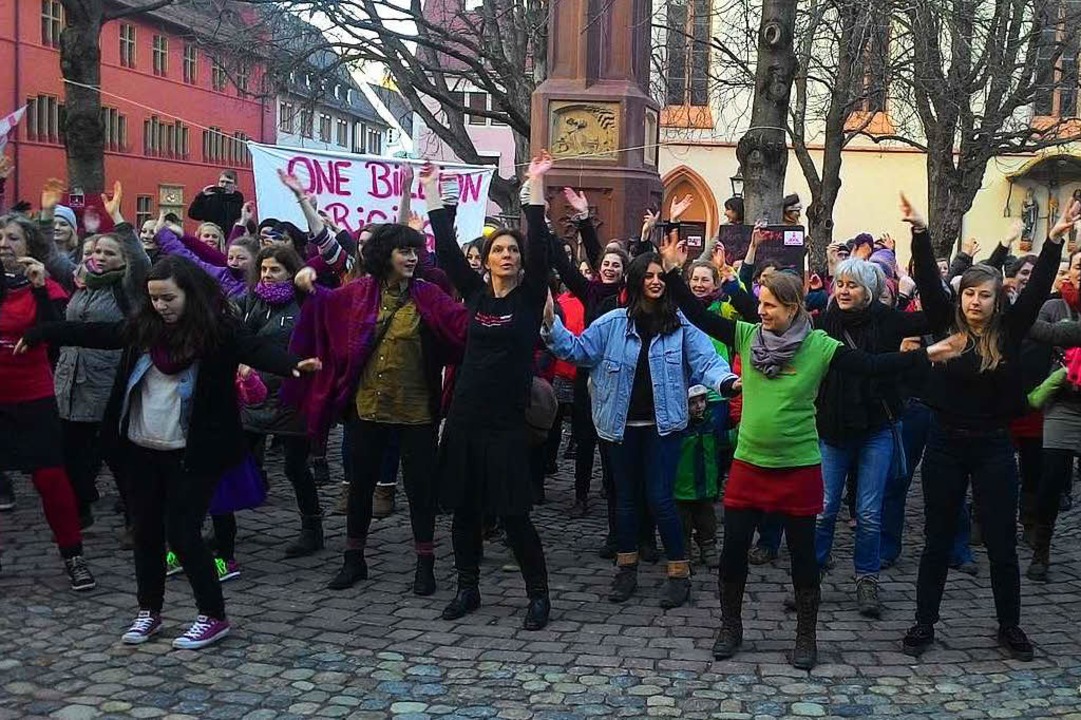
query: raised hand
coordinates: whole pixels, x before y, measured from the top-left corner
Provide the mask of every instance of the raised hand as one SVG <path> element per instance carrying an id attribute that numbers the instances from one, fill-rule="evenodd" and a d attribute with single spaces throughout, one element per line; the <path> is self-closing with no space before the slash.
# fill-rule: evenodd
<path id="1" fill-rule="evenodd" d="M 238 364 L 237 373 L 241 380 L 247 380 L 250 376 L 253 371 L 251 367 L 242 363 Z"/>
<path id="2" fill-rule="evenodd" d="M 422 217 L 415 212 L 411 212 L 407 223 L 409 227 L 421 233 L 424 231 L 424 221 Z"/>
<path id="3" fill-rule="evenodd" d="M 974 258 L 976 253 L 980 250 L 980 243 L 974 238 L 968 238 L 962 245 L 962 252 L 968 255 L 969 257 Z"/>
<path id="4" fill-rule="evenodd" d="M 661 213 L 646 209 L 643 219 L 643 224 L 640 237 L 643 239 L 649 236 L 659 219 Z"/>
<path id="5" fill-rule="evenodd" d="M 527 173 L 528 177 L 533 178 L 538 178 L 544 175 L 550 171 L 554 164 L 554 160 L 548 151 L 544 149 L 536 156 L 531 159 Z"/>
<path id="6" fill-rule="evenodd" d="M 114 182 L 113 193 L 111 200 L 104 192 L 101 196 L 102 202 L 106 211 L 115 222 L 119 222 L 121 204 L 123 195 L 121 182 L 118 180 Z"/>
<path id="7" fill-rule="evenodd" d="M 279 179 L 294 195 L 298 200 L 302 199 L 306 193 L 306 189 L 296 177 L 279 168 L 277 172 Z"/>
<path id="8" fill-rule="evenodd" d="M 884 233 L 880 236 L 879 241 L 885 248 L 889 250 L 894 251 L 896 247 L 896 242 L 889 233 Z"/>
<path id="9" fill-rule="evenodd" d="M 688 210 L 693 203 L 693 196 L 690 194 L 686 194 L 679 200 L 673 199 L 670 207 L 669 222 L 677 222 L 682 215 Z"/>
<path id="10" fill-rule="evenodd" d="M 159 213 L 155 225 L 154 229 L 155 235 L 159 232 L 167 227 L 166 217 L 167 211 L 163 208 L 159 208 Z"/>
<path id="11" fill-rule="evenodd" d="M 4 180 L 12 174 L 15 168 L 13 162 L 5 155 L 0 155 L 0 180 Z"/>
<path id="12" fill-rule="evenodd" d="M 588 215 L 589 211 L 589 206 L 588 201 L 584 193 L 580 192 L 568 187 L 563 188 L 563 194 L 567 202 L 578 215 Z"/>
<path id="13" fill-rule="evenodd" d="M 255 205 L 254 201 L 248 201 L 243 204 L 240 217 L 236 224 L 246 226 L 254 220 L 255 216 Z"/>
<path id="14" fill-rule="evenodd" d="M 1057 223 L 1049 232 L 1049 237 L 1053 240 L 1058 240 L 1071 229 L 1081 216 L 1081 202 L 1073 200 L 1067 206 L 1066 212 L 1062 215 Z"/>
<path id="15" fill-rule="evenodd" d="M 1006 248 L 1010 247 L 1013 243 L 1021 238 L 1024 226 L 1022 220 L 1019 218 L 1015 218 L 1010 224 L 1007 234 L 1001 242 Z"/>
<path id="16" fill-rule="evenodd" d="M 317 274 L 314 268 L 305 266 L 298 271 L 294 277 L 294 285 L 303 292 L 310 294 L 314 292 Z"/>
<path id="17" fill-rule="evenodd" d="M 729 269 L 726 257 L 726 251 L 722 243 L 719 240 L 714 246 L 710 260 L 717 269 L 723 275 L 726 269 Z"/>
<path id="18" fill-rule="evenodd" d="M 767 226 L 766 220 L 760 219 L 755 222 L 751 235 L 750 242 L 750 248 L 757 248 L 760 243 L 765 239 L 765 229 Z"/>
<path id="19" fill-rule="evenodd" d="M 659 250 L 662 260 L 663 268 L 667 271 L 682 267 L 687 261 L 688 253 L 686 242 L 679 239 L 675 232 L 667 234 L 661 238 L 661 244 Z"/>
<path id="20" fill-rule="evenodd" d="M 428 161 L 421 167 L 418 175 L 421 185 L 426 187 L 430 186 L 437 185 L 439 181 L 439 170 L 432 162 Z M 438 190 L 434 193 L 438 197 Z M 426 196 L 429 194 L 426 192 Z"/>
<path id="21" fill-rule="evenodd" d="M 926 221 L 921 213 L 917 210 L 902 192 L 900 195 L 900 208 L 902 215 L 902 221 L 910 224 L 915 232 L 920 232 L 927 229 L 927 225 Z"/>
<path id="22" fill-rule="evenodd" d="M 411 189 L 414 178 L 414 169 L 412 164 L 408 163 L 402 163 L 400 166 L 400 173 L 401 185 L 404 191 Z"/>
<path id="23" fill-rule="evenodd" d="M 65 185 L 62 180 L 55 178 L 51 178 L 46 180 L 43 186 L 41 196 L 41 208 L 43 212 L 51 212 L 59 203 L 65 191 Z"/>

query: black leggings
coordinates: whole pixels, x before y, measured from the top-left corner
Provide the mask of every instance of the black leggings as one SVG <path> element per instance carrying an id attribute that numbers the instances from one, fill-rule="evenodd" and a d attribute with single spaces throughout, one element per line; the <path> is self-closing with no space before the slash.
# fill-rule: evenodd
<path id="1" fill-rule="evenodd" d="M 201 527 L 218 478 L 193 475 L 184 470 L 182 459 L 185 451 L 156 451 L 135 446 L 130 453 L 131 471 L 138 472 L 139 482 L 132 485 L 130 497 L 134 536 L 134 552 L 139 609 L 159 613 L 163 608 L 166 574 L 166 542 L 177 555 L 191 586 L 199 613 L 217 619 L 225 619 L 223 597 L 211 555 L 202 540 Z"/>
<path id="2" fill-rule="evenodd" d="M 725 508 L 724 543 L 721 559 L 719 578 L 721 584 L 728 582 L 745 582 L 748 574 L 748 553 L 751 548 L 755 530 L 767 514 L 763 511 Z M 814 516 L 798 517 L 771 513 L 770 517 L 780 520 L 783 524 L 792 563 L 791 575 L 794 588 L 798 590 L 817 587 L 819 583 L 819 572 L 815 552 L 815 534 L 816 520 Z"/>
<path id="3" fill-rule="evenodd" d="M 308 466 L 308 461 L 311 445 L 310 441 L 305 435 L 278 435 L 277 437 L 282 445 L 284 472 L 294 489 L 298 508 L 302 516 L 320 516 L 322 512 L 314 479 Z M 265 442 L 266 436 L 262 434 L 246 432 L 250 448 L 261 468 L 263 466 Z"/>
<path id="4" fill-rule="evenodd" d="M 528 514 L 499 516 L 509 544 L 520 568 L 528 596 L 533 597 L 548 592 L 548 577 L 545 558 L 540 538 Z M 482 511 L 472 508 L 454 510 L 452 526 L 452 536 L 459 587 L 477 587 L 479 582 L 479 569 L 482 553 Z"/>
<path id="5" fill-rule="evenodd" d="M 86 512 L 99 498 L 96 482 L 103 460 L 99 438 L 100 432 L 100 422 L 78 422 L 62 420 L 63 453 L 65 468 L 74 493 L 80 514 Z M 130 513 L 127 509 L 128 502 L 124 468 L 118 463 L 107 461 L 113 476 L 119 496 L 125 508 L 125 523 L 130 526 Z"/>
<path id="6" fill-rule="evenodd" d="M 350 436 L 352 454 L 347 515 L 347 539 L 351 549 L 363 548 L 370 528 L 373 510 L 373 492 L 377 483 L 381 479 L 385 455 L 390 446 L 392 436 L 397 434 L 405 488 L 408 499 L 413 536 L 418 554 L 433 555 L 435 515 L 435 490 L 434 485 L 437 444 L 435 424 L 408 425 L 372 422 L 354 418 L 347 421 L 346 431 Z"/>

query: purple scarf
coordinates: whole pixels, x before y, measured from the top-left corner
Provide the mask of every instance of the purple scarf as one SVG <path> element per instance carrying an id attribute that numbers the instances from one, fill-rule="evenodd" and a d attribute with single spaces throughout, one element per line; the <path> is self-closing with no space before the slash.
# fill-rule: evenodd
<path id="1" fill-rule="evenodd" d="M 294 289 L 292 282 L 268 283 L 261 281 L 253 288 L 254 294 L 269 305 L 274 306 L 279 306 L 292 302 L 295 296 Z"/>
<path id="2" fill-rule="evenodd" d="M 180 362 L 173 359 L 166 342 L 162 341 L 157 344 L 150 349 L 150 357 L 155 367 L 164 374 L 169 375 L 174 375 L 184 370 L 192 364 L 192 360 Z"/>

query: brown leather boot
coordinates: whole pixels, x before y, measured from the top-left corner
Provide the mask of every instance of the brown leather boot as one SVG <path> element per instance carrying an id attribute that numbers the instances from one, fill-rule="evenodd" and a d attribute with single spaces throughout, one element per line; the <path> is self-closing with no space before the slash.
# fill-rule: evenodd
<path id="1" fill-rule="evenodd" d="M 373 518 L 385 518 L 392 514 L 395 510 L 396 485 L 377 485 L 373 494 Z"/>

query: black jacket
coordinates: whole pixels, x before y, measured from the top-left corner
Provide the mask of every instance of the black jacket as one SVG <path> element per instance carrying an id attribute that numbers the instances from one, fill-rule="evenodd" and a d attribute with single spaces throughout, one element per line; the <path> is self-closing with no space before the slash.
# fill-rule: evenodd
<path id="1" fill-rule="evenodd" d="M 188 215 L 191 219 L 204 222 L 212 222 L 218 225 L 227 236 L 231 231 L 233 226 L 241 216 L 244 200 L 243 194 L 238 191 L 230 193 L 216 191 L 209 194 L 200 191 L 193 200 L 188 210 Z"/>
<path id="2" fill-rule="evenodd" d="M 230 321 L 226 338 L 213 352 L 200 359 L 183 459 L 183 469 L 195 475 L 216 476 L 237 465 L 243 459 L 246 443 L 241 424 L 235 385 L 238 364 L 243 363 L 262 371 L 284 376 L 290 376 L 299 359 L 278 347 L 273 339 L 254 335 L 237 321 Z M 128 345 L 125 330 L 126 321 L 115 323 L 56 322 L 38 325 L 25 335 L 28 343 L 48 342 L 52 344 L 104 349 L 123 349 L 123 354 L 101 426 L 101 442 L 106 453 L 114 457 L 131 447 L 127 434 L 129 419 L 120 415 L 128 381 L 145 350 Z"/>
<path id="3" fill-rule="evenodd" d="M 816 422 L 820 438 L 829 444 L 838 445 L 868 432 L 879 430 L 900 417 L 904 398 L 901 382 L 895 377 L 879 379 L 864 375 L 854 375 L 831 367 L 820 386 L 817 401 Z M 817 320 L 817 326 L 845 345 L 873 354 L 898 353 L 903 338 L 923 335 L 929 332 L 929 324 L 923 313 L 904 313 L 875 300 L 864 310 L 855 312 L 839 310 L 834 301 Z"/>

